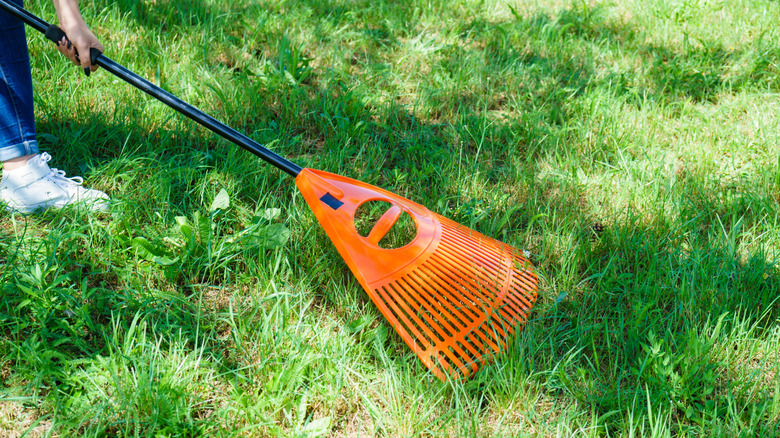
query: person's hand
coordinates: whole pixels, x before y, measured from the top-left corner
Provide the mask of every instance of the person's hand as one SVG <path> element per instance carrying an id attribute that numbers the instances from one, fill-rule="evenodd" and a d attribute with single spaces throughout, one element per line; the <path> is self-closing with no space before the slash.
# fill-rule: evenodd
<path id="1" fill-rule="evenodd" d="M 91 64 L 90 49 L 93 48 L 98 49 L 101 53 L 105 50 L 103 46 L 83 22 L 81 22 L 67 28 L 63 24 L 63 31 L 67 34 L 67 39 L 63 38 L 57 45 L 59 51 L 76 65 L 78 65 L 87 70 L 93 72 L 97 70 L 99 66 Z"/>

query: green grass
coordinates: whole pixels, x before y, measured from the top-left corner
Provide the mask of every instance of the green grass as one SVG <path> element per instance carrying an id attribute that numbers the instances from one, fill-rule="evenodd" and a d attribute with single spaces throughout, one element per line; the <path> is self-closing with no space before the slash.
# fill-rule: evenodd
<path id="1" fill-rule="evenodd" d="M 301 165 L 337 173 L 388 189 L 483 233 L 530 252 L 540 274 L 540 298 L 530 320 L 508 350 L 469 381 L 440 383 L 413 355 L 366 296 L 319 226 L 290 178 L 101 70 L 87 79 L 29 28 L 39 139 L 57 167 L 86 177 L 86 185 L 106 191 L 115 201 L 110 214 L 86 214 L 74 208 L 28 216 L 0 213 L 0 436 L 106 436 L 775 436 L 780 435 L 780 32 L 780 4 L 764 1 L 536 2 L 468 1 L 114 1 L 84 2 L 83 13 L 113 59 Z M 51 21 L 54 14 L 50 4 L 28 2 L 33 12 Z"/>

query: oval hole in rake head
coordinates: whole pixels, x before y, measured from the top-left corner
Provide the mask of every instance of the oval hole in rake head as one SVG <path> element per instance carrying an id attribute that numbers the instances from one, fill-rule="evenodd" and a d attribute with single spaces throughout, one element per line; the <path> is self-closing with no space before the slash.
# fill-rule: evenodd
<path id="1" fill-rule="evenodd" d="M 354 223 L 355 229 L 360 236 L 368 238 L 379 222 L 387 212 L 392 215 L 393 204 L 385 201 L 377 200 L 370 200 L 359 205 L 355 212 Z M 398 218 L 388 231 L 378 242 L 378 246 L 384 249 L 396 249 L 404 247 L 413 241 L 417 237 L 418 230 L 414 220 L 406 211 L 400 211 Z"/>

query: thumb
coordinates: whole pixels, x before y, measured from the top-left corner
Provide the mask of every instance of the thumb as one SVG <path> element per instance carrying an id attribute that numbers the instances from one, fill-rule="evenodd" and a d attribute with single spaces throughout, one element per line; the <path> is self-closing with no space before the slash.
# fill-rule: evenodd
<path id="1" fill-rule="evenodd" d="M 91 42 L 88 44 L 84 45 L 84 47 L 79 49 L 79 58 L 81 65 L 85 72 L 84 73 L 97 71 L 98 67 L 96 64 L 93 64 L 93 59 L 103 52 L 103 47 L 100 43 L 96 42 Z M 93 52 L 99 52 L 93 56 Z"/>
<path id="2" fill-rule="evenodd" d="M 82 28 L 68 36 L 78 52 L 78 60 L 80 65 L 84 70 L 85 74 L 96 71 L 98 67 L 92 64 L 91 54 L 92 50 L 98 50 L 101 54 L 104 49 L 102 44 L 97 39 L 88 29 Z"/>
<path id="3" fill-rule="evenodd" d="M 95 41 L 95 44 L 91 46 L 88 51 L 88 55 L 84 57 L 89 61 L 90 65 L 89 67 L 93 73 L 95 71 L 99 68 L 97 64 L 94 63 L 97 59 L 105 50 L 103 46 L 99 41 Z M 94 51 L 94 56 L 92 55 Z"/>

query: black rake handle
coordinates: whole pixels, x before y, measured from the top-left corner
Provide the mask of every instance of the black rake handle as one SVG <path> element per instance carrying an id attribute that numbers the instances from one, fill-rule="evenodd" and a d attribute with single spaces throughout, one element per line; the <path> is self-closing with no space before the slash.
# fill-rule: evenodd
<path id="1" fill-rule="evenodd" d="M 252 139 L 228 126 L 129 70 L 106 56 L 98 50 L 93 48 L 90 54 L 92 64 L 103 68 L 121 79 L 162 102 L 168 106 L 231 142 L 238 145 L 290 175 L 295 177 L 302 171 L 302 167 L 271 151 Z M 20 19 L 27 24 L 42 33 L 55 44 L 59 42 L 65 34 L 59 27 L 50 24 L 26 10 L 11 3 L 7 0 L 0 0 L 0 8 Z"/>

